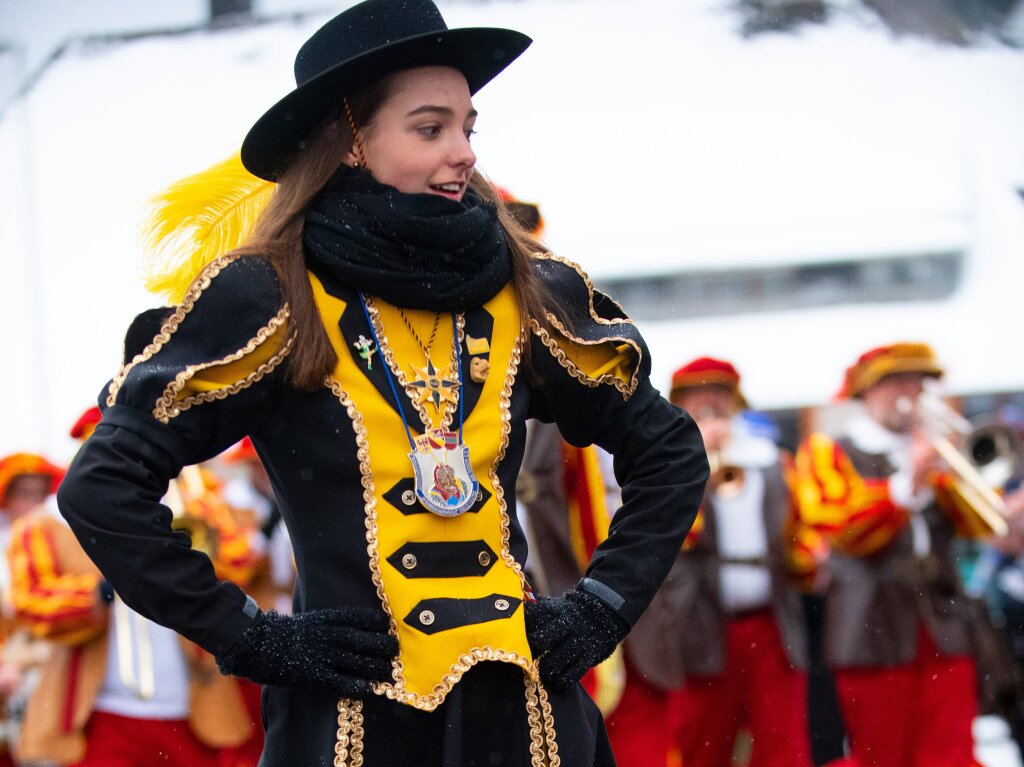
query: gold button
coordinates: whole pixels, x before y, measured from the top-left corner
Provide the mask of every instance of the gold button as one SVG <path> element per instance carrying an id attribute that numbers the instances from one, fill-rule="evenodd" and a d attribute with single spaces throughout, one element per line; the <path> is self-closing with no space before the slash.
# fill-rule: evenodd
<path id="1" fill-rule="evenodd" d="M 417 563 L 417 558 L 412 554 L 410 553 L 403 556 L 402 563 L 405 568 L 410 570 L 416 567 Z"/>
<path id="2" fill-rule="evenodd" d="M 420 613 L 419 618 L 422 625 L 428 626 L 434 623 L 435 618 L 434 613 L 428 610 L 425 610 Z"/>
<path id="3" fill-rule="evenodd" d="M 478 560 L 481 566 L 485 567 L 489 565 L 491 561 L 491 557 L 488 551 L 481 551 L 478 556 Z"/>
<path id="4" fill-rule="evenodd" d="M 402 503 L 408 506 L 413 506 L 416 502 L 416 497 L 414 492 L 410 490 L 407 490 L 402 493 L 401 498 Z"/>
<path id="5" fill-rule="evenodd" d="M 504 599 L 497 599 L 494 604 L 495 608 L 500 611 L 504 611 L 508 609 L 510 605 L 508 601 Z"/>

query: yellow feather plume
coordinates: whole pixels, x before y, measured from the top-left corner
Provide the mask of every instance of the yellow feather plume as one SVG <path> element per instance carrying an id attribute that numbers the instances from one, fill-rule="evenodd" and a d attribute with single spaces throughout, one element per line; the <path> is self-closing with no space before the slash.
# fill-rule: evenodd
<path id="1" fill-rule="evenodd" d="M 237 153 L 201 172 L 175 182 L 147 202 L 141 235 L 144 250 L 143 273 L 146 288 L 176 303 L 182 299 L 194 279 L 204 267 L 216 258 L 244 244 L 272 195 L 275 184 L 255 177 L 245 170 Z"/>

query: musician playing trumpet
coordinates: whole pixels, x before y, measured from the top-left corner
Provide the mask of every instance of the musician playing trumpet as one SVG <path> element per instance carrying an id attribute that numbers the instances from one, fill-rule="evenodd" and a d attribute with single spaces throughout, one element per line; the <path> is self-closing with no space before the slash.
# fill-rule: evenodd
<path id="1" fill-rule="evenodd" d="M 221 675 L 212 656 L 176 633 L 131 610 L 112 591 L 62 518 L 41 508 L 20 518 L 13 528 L 7 553 L 11 571 L 11 593 L 17 619 L 35 636 L 51 643 L 52 648 L 32 697 L 28 701 L 16 755 L 20 763 L 81 767 L 137 766 L 254 767 L 259 756 L 248 746 L 262 742 L 262 728 L 244 704 L 239 680 Z M 211 567 L 223 576 L 247 583 L 257 564 L 246 531 L 232 522 L 228 510 L 209 488 L 178 491 L 182 519 L 192 520 L 191 530 L 200 530 L 200 519 L 210 537 Z M 73 439 L 87 440 L 101 419 L 99 408 L 89 408 L 70 429 Z M 178 545 L 190 545 L 183 535 Z"/>
<path id="2" fill-rule="evenodd" d="M 625 643 L 628 667 L 626 692 L 610 724 L 611 741 L 618 746 L 622 738 L 614 726 L 627 724 L 625 711 L 630 710 L 636 748 L 615 750 L 620 765 L 665 764 L 649 751 L 665 731 L 687 767 L 729 767 L 739 729 L 750 732 L 753 742 L 751 764 L 763 767 L 809 767 L 811 763 L 806 714 L 806 638 L 795 564 L 802 561 L 801 576 L 810 577 L 816 564 L 813 552 L 794 537 L 795 511 L 780 452 L 772 440 L 737 426 L 737 415 L 746 407 L 738 372 L 730 362 L 703 356 L 682 366 L 672 377 L 670 400 L 693 416 L 701 432 L 712 468 L 699 516 L 664 586 Z M 659 708 L 673 711 L 668 727 L 659 722 Z M 630 756 L 643 753 L 644 761 Z"/>
<path id="3" fill-rule="evenodd" d="M 963 593 L 951 549 L 954 535 L 987 532 L 965 507 L 948 470 L 925 431 L 920 401 L 927 379 L 939 379 L 943 373 L 930 346 L 922 343 L 898 343 L 869 350 L 847 369 L 841 397 L 860 404 L 839 437 L 813 434 L 797 452 L 798 494 L 802 520 L 824 534 L 831 545 L 825 631 L 826 658 L 835 672 L 837 691 L 854 758 L 860 767 L 972 767 L 971 723 L 977 712 L 975 667 L 970 652 L 971 621 L 978 619 Z"/>

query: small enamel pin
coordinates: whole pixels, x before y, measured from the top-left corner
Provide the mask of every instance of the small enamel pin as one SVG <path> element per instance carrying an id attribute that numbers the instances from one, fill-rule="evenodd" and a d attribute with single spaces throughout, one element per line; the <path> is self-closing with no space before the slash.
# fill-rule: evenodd
<path id="1" fill-rule="evenodd" d="M 360 334 L 357 341 L 353 342 L 353 346 L 358 350 L 359 357 L 365 361 L 367 370 L 372 370 L 372 357 L 377 351 L 374 344 L 374 341 L 367 339 L 364 335 Z"/>
<path id="2" fill-rule="evenodd" d="M 483 384 L 489 373 L 489 361 L 482 357 L 472 357 L 470 363 L 470 376 L 471 380 L 478 384 Z"/>

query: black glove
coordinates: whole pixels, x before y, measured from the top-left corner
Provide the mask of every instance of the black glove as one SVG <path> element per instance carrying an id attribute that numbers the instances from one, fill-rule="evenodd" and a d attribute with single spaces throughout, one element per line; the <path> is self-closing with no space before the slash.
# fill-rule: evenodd
<path id="1" fill-rule="evenodd" d="M 578 588 L 561 597 L 540 597 L 537 602 L 526 602 L 524 606 L 527 638 L 534 656 L 539 659 L 539 669 L 543 684 L 557 690 L 566 690 L 576 684 L 588 670 L 612 654 L 618 644 L 630 631 L 626 621 L 597 597 Z"/>
<path id="2" fill-rule="evenodd" d="M 290 616 L 271 611 L 261 613 L 235 644 L 217 660 L 221 673 L 244 677 L 263 685 L 312 689 L 343 697 L 365 697 L 371 693 L 370 682 L 390 679 L 392 658 L 398 654 L 398 641 L 389 634 L 389 618 L 380 610 L 347 607 L 309 611 Z"/>

